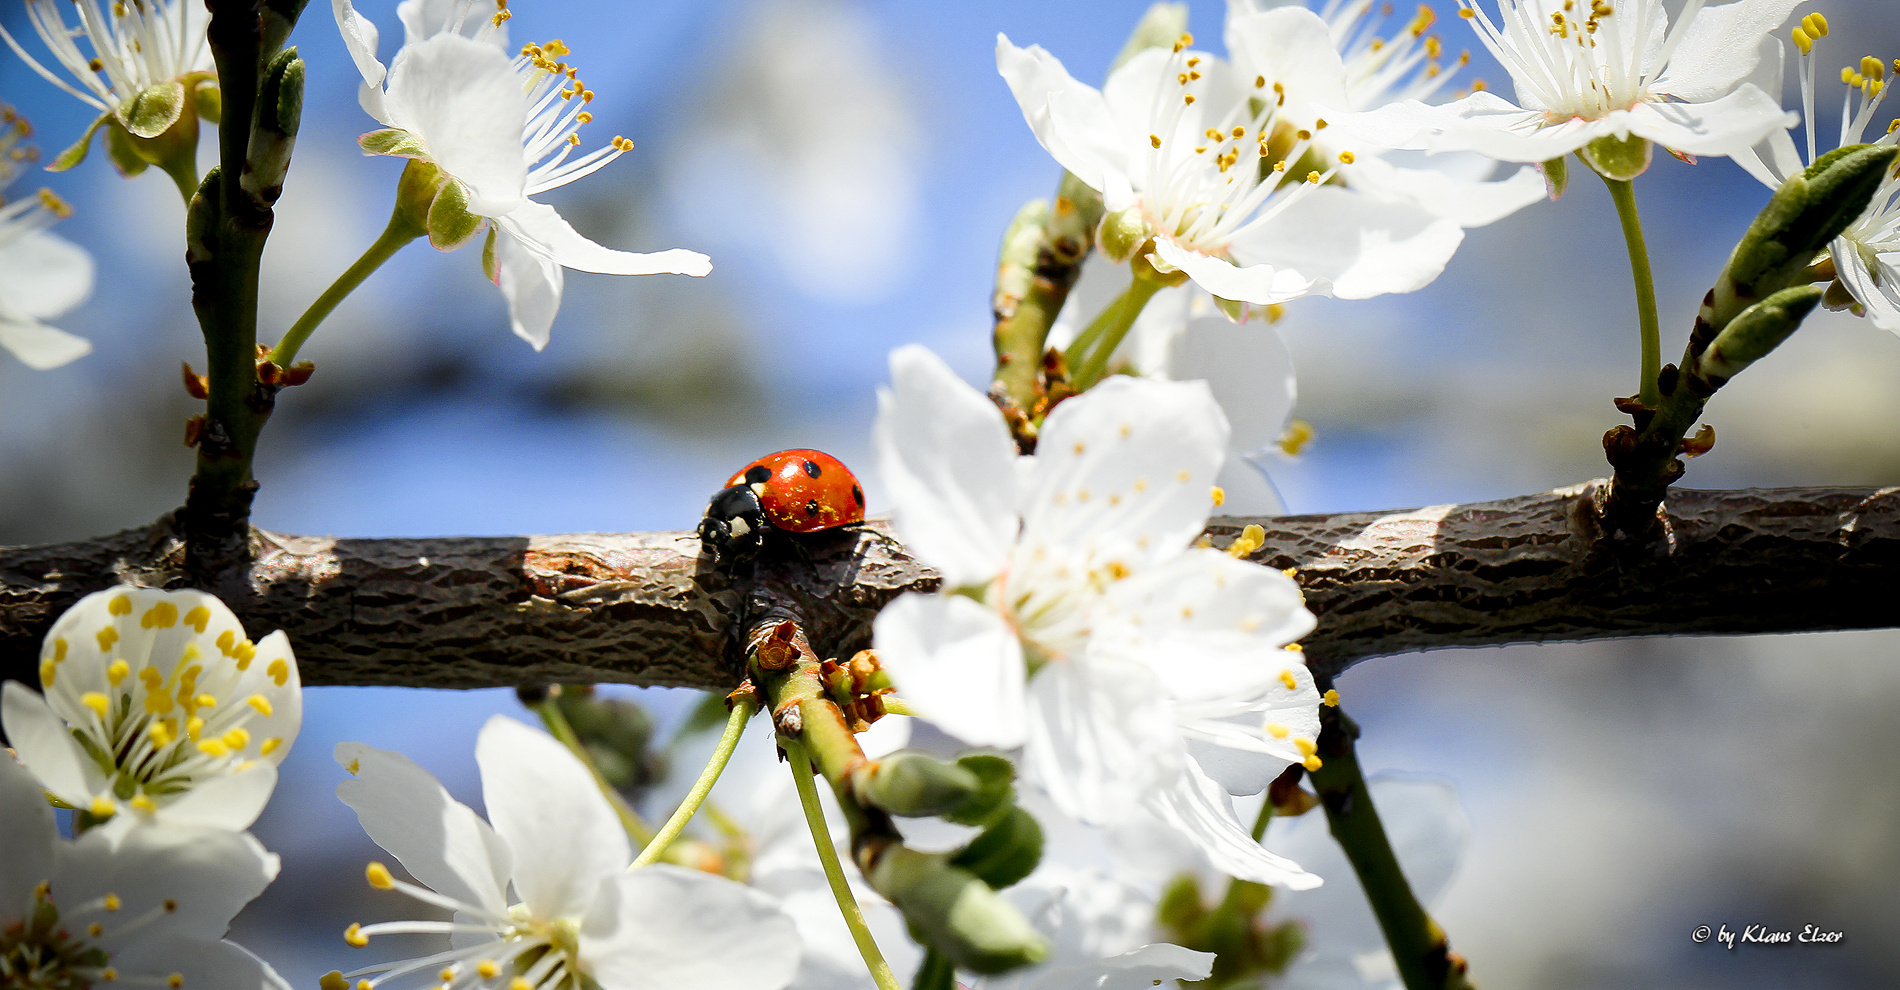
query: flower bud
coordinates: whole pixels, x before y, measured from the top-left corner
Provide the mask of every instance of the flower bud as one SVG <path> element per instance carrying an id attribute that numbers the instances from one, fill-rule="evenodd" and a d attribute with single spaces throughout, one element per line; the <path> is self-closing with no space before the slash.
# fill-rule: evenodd
<path id="1" fill-rule="evenodd" d="M 1004 817 L 955 854 L 951 862 L 955 866 L 968 870 L 994 889 L 1002 889 L 1019 882 L 1033 872 L 1040 860 L 1044 845 L 1043 831 L 1034 817 L 1019 807 L 1012 807 Z"/>
<path id="2" fill-rule="evenodd" d="M 899 751 L 871 764 L 869 772 L 855 777 L 853 782 L 860 801 L 899 816 L 915 817 L 940 815 L 968 802 L 981 791 L 984 782 L 976 774 L 956 764 L 940 761 L 921 752 Z"/>

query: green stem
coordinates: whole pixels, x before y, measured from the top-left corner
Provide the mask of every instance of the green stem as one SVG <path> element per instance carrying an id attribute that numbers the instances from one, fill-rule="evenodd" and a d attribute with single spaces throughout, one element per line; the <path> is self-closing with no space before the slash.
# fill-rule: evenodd
<path id="1" fill-rule="evenodd" d="M 831 890 L 853 939 L 879 990 L 900 990 L 900 984 L 878 948 L 842 869 L 813 781 L 814 769 L 802 743 L 781 735 L 780 744 L 786 751 L 806 820 Z"/>
<path id="2" fill-rule="evenodd" d="M 1309 773 L 1322 801 L 1332 834 L 1346 853 L 1374 911 L 1407 990 L 1471 990 L 1463 959 L 1450 953 L 1445 933 L 1430 917 L 1411 890 L 1384 831 L 1356 756 L 1354 740 L 1359 729 L 1338 706 L 1322 706 L 1318 752 L 1323 766 Z"/>
<path id="3" fill-rule="evenodd" d="M 174 182 L 188 208 L 201 182 L 196 166 L 195 147 L 190 153 L 160 163 L 160 167 Z"/>
<path id="4" fill-rule="evenodd" d="M 743 695 L 732 705 L 724 731 L 715 750 L 692 789 L 672 815 L 628 868 L 634 870 L 658 859 L 679 835 L 704 801 L 724 770 L 737 746 L 748 720 L 758 709 L 756 694 L 748 693 Z"/>
<path id="5" fill-rule="evenodd" d="M 1065 352 L 1064 357 L 1070 369 L 1071 381 L 1079 392 L 1094 386 L 1103 377 L 1110 359 L 1149 300 L 1163 286 L 1161 282 L 1136 276 L 1127 290 L 1104 310 L 1075 340 Z"/>
<path id="6" fill-rule="evenodd" d="M 598 788 L 615 812 L 628 836 L 636 845 L 650 842 L 654 834 L 652 830 L 611 783 L 607 781 L 561 711 L 554 695 L 550 693 L 548 697 L 533 707 L 550 733 L 572 753 L 590 773 Z"/>
<path id="7" fill-rule="evenodd" d="M 903 716 L 918 717 L 919 713 L 916 709 L 909 705 L 907 701 L 895 695 L 884 695 L 881 700 L 885 710 L 888 714 Z"/>
<path id="8" fill-rule="evenodd" d="M 1652 409 L 1657 408 L 1661 400 L 1658 380 L 1661 364 L 1661 356 L 1657 307 L 1650 263 L 1631 181 L 1603 178 L 1615 203 L 1626 242 L 1636 291 L 1641 339 L 1641 374 L 1638 393 L 1639 402 Z"/>
<path id="9" fill-rule="evenodd" d="M 269 360 L 285 368 L 295 360 L 299 350 L 310 335 L 337 306 L 366 279 L 405 246 L 425 234 L 399 206 L 376 241 L 309 306 L 272 350 Z"/>

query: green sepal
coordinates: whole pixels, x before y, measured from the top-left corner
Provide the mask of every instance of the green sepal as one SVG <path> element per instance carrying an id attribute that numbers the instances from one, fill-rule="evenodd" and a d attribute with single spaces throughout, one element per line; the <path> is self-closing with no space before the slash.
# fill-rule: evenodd
<path id="1" fill-rule="evenodd" d="M 1249 303 L 1214 296 L 1214 301 L 1217 309 L 1231 321 L 1237 324 L 1244 322 L 1249 315 Z"/>
<path id="2" fill-rule="evenodd" d="M 1653 144 L 1649 140 L 1632 134 L 1624 138 L 1605 136 L 1588 142 L 1578 153 L 1584 163 L 1603 177 L 1616 181 L 1630 181 L 1648 169 L 1653 155 Z"/>
<path id="3" fill-rule="evenodd" d="M 1155 233 L 1138 206 L 1105 216 L 1101 222 L 1097 237 L 1098 244 L 1103 254 L 1118 263 L 1127 262 L 1143 249 Z"/>
<path id="4" fill-rule="evenodd" d="M 1822 301 L 1825 291 L 1820 285 L 1806 284 L 1781 290 L 1742 311 L 1721 332 L 1698 359 L 1698 374 L 1712 384 L 1719 386 L 1778 346 L 1799 327 L 1804 318 Z"/>
<path id="5" fill-rule="evenodd" d="M 116 122 L 116 117 L 110 113 L 105 113 L 96 118 L 79 139 L 58 154 L 46 168 L 51 172 L 61 172 L 71 169 L 84 161 L 88 154 L 95 134 L 100 128 L 109 122 Z"/>
<path id="6" fill-rule="evenodd" d="M 188 98 L 184 84 L 176 80 L 149 87 L 137 94 L 119 108 L 118 116 L 127 129 L 135 136 L 148 139 L 155 138 L 169 130 L 183 115 Z"/>
<path id="7" fill-rule="evenodd" d="M 192 91 L 194 110 L 201 119 L 214 125 L 220 123 L 222 115 L 222 107 L 221 88 L 215 78 L 202 81 Z"/>
<path id="8" fill-rule="evenodd" d="M 927 949 L 924 958 L 913 979 L 911 990 L 956 990 L 955 967 L 946 956 L 934 949 Z"/>
<path id="9" fill-rule="evenodd" d="M 425 161 L 432 161 L 421 141 L 414 134 L 399 128 L 387 128 L 366 133 L 357 138 L 359 145 L 366 155 L 382 155 L 402 157 Z"/>
<path id="10" fill-rule="evenodd" d="M 426 230 L 431 244 L 439 251 L 453 251 L 463 246 L 479 234 L 487 223 L 487 218 L 472 214 L 468 210 L 469 197 L 466 189 L 461 183 L 451 180 L 441 182 L 426 214 Z"/>
<path id="11" fill-rule="evenodd" d="M 960 756 L 956 764 L 977 778 L 979 785 L 973 794 L 961 804 L 943 813 L 943 818 L 954 823 L 979 826 L 989 825 L 1013 807 L 1015 767 L 1009 760 L 1000 756 L 979 753 Z"/>
<path id="12" fill-rule="evenodd" d="M 109 159 L 120 174 L 127 178 L 135 177 L 147 169 L 151 163 L 142 157 L 131 136 L 115 119 L 112 125 L 106 130 L 105 143 Z"/>
<path id="13" fill-rule="evenodd" d="M 1037 820 L 1021 807 L 1012 807 L 1004 817 L 984 831 L 973 841 L 953 855 L 952 865 L 968 870 L 994 889 L 1002 889 L 1016 884 L 1033 872 L 1040 860 L 1044 846 L 1044 834 Z"/>
<path id="14" fill-rule="evenodd" d="M 500 271 L 497 250 L 498 227 L 491 224 L 483 244 L 481 261 L 483 273 L 493 284 L 500 286 Z M 723 704 L 723 698 L 713 694 L 712 699 Z"/>
<path id="15" fill-rule="evenodd" d="M 1567 157 L 1559 156 L 1536 165 L 1545 180 L 1548 199 L 1552 201 L 1560 200 L 1567 188 L 1568 174 Z"/>

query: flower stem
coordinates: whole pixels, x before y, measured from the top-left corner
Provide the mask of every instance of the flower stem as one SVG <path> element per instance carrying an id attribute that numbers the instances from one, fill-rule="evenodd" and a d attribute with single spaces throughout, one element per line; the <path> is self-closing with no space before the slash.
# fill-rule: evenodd
<path id="1" fill-rule="evenodd" d="M 1072 382 L 1078 391 L 1086 390 L 1096 384 L 1104 375 L 1110 358 L 1121 343 L 1150 298 L 1164 285 L 1160 282 L 1136 275 L 1125 292 L 1112 303 L 1086 328 L 1077 336 L 1063 355 L 1070 369 Z"/>
<path id="2" fill-rule="evenodd" d="M 1658 380 L 1661 362 L 1657 308 L 1650 263 L 1631 181 L 1603 178 L 1615 203 L 1626 242 L 1636 291 L 1641 339 L 1641 376 L 1637 395 L 1640 402 L 1651 409 L 1657 408 L 1661 401 Z"/>
<path id="3" fill-rule="evenodd" d="M 895 695 L 882 695 L 881 699 L 885 710 L 888 714 L 903 716 L 918 717 L 920 713 L 903 699 Z"/>
<path id="4" fill-rule="evenodd" d="M 285 334 L 270 353 L 270 360 L 280 366 L 286 367 L 294 361 L 299 350 L 310 335 L 335 308 L 368 277 L 406 245 L 423 235 L 424 231 L 418 228 L 400 207 L 392 215 L 384 230 L 374 243 L 312 303 Z"/>
<path id="5" fill-rule="evenodd" d="M 724 770 L 737 746 L 748 720 L 759 709 L 755 693 L 747 693 L 739 696 L 732 705 L 724 731 L 711 757 L 689 793 L 629 867 L 636 870 L 660 857 L 678 836 L 700 807 Z"/>
<path id="6" fill-rule="evenodd" d="M 852 937 L 879 990 L 900 990 L 900 984 L 878 948 L 869 930 L 862 912 L 844 874 L 813 783 L 814 769 L 802 742 L 781 736 L 780 741 L 787 754 L 805 817 L 829 885 Z"/>
<path id="7" fill-rule="evenodd" d="M 630 840 L 637 844 L 650 842 L 654 834 L 652 829 L 626 801 L 617 788 L 607 781 L 560 709 L 554 694 L 550 692 L 544 700 L 532 706 L 549 732 L 577 758 L 593 778 L 598 788 L 614 810 Z"/>
<path id="8" fill-rule="evenodd" d="M 1322 706 L 1318 753 L 1324 764 L 1309 774 L 1325 810 L 1331 832 L 1346 853 L 1374 911 L 1406 990 L 1472 990 L 1463 959 L 1450 951 L 1447 938 L 1413 894 L 1384 831 L 1354 750 L 1359 729 L 1338 706 Z"/>

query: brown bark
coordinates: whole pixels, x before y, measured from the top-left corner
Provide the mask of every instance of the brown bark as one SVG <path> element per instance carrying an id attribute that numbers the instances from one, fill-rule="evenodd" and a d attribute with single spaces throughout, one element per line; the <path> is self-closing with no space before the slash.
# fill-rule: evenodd
<path id="1" fill-rule="evenodd" d="M 1671 490 L 1659 542 L 1646 545 L 1603 537 L 1593 483 L 1513 499 L 1402 511 L 1283 517 L 1265 521 L 1268 542 L 1253 558 L 1274 567 L 1294 567 L 1320 623 L 1304 645 L 1314 669 L 1331 675 L 1367 657 L 1422 649 L 1647 635 L 1783 632 L 1900 626 L 1900 489 Z M 725 650 L 737 603 L 731 582 L 712 568 L 690 532 L 374 540 L 255 535 L 256 565 L 213 586 L 256 636 L 278 627 L 290 633 L 306 684 L 478 687 L 554 681 L 603 681 L 729 689 L 738 682 Z M 182 584 L 182 551 L 169 519 L 152 526 L 79 543 L 0 549 L 0 676 L 33 681 L 39 643 L 54 617 L 83 594 L 121 582 L 158 586 Z M 938 579 L 878 525 L 810 540 L 810 569 L 784 568 L 779 590 L 798 602 L 814 647 L 838 657 L 868 644 L 871 618 L 903 590 L 934 591 Z M 1221 516 L 1208 527 L 1216 545 L 1227 545 L 1247 520 Z"/>

